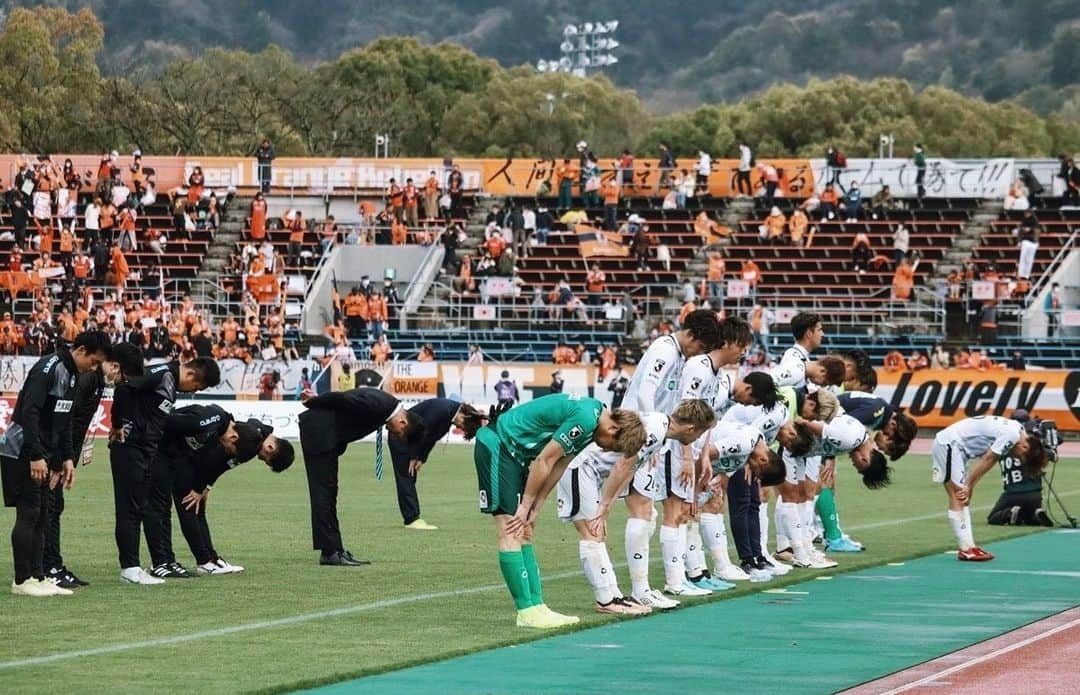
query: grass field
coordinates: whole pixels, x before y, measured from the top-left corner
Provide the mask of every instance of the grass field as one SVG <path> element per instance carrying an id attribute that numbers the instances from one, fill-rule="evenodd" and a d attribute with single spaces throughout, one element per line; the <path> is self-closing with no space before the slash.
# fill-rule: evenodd
<path id="1" fill-rule="evenodd" d="M 369 674 L 536 637 L 513 627 L 513 611 L 497 570 L 491 522 L 478 512 L 470 447 L 448 446 L 436 450 L 420 478 L 423 516 L 442 528 L 434 533 L 403 530 L 390 478 L 374 481 L 369 446 L 356 446 L 343 461 L 340 512 L 347 548 L 376 564 L 359 568 L 318 567 L 311 548 L 306 487 L 301 462 L 279 477 L 254 462 L 222 478 L 210 497 L 210 518 L 217 550 L 248 570 L 241 575 L 172 581 L 161 587 L 121 586 L 116 565 L 110 475 L 103 451 L 81 475 L 65 514 L 64 548 L 68 565 L 93 584 L 75 596 L 36 600 L 0 593 L 0 692 L 279 691 Z M 944 494 L 930 483 L 927 456 L 911 456 L 900 464 L 892 488 L 873 493 L 862 488 L 846 463 L 840 470 L 840 509 L 846 529 L 869 546 L 866 553 L 838 557 L 842 571 L 940 551 L 954 545 L 944 515 Z M 581 614 L 584 628 L 607 621 L 591 611 L 591 595 L 579 573 L 574 530 L 555 521 L 552 501 L 538 532 L 537 550 L 546 580 L 545 595 L 553 609 Z M 1023 534 L 1025 530 L 986 527 L 983 519 L 1000 490 L 996 476 L 989 475 L 975 494 L 976 541 L 989 541 Z M 1080 462 L 1059 463 L 1056 485 L 1067 501 L 1080 505 Z M 612 558 L 622 560 L 622 510 L 613 519 Z M 10 563 L 8 534 L 13 512 L 6 509 L 0 554 Z M 193 565 L 175 522 L 174 543 L 182 563 Z M 808 573 L 792 572 L 784 584 L 805 578 Z M 746 594 L 750 584 L 722 596 Z M 654 566 L 654 582 L 663 575 Z M 618 567 L 625 588 L 625 569 Z"/>

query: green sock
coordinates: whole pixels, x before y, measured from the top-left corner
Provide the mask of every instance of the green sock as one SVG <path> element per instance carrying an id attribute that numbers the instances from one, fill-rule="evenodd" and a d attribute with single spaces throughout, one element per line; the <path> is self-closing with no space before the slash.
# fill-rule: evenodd
<path id="1" fill-rule="evenodd" d="M 542 586 L 540 572 L 532 544 L 523 544 L 521 547 L 521 555 L 523 559 L 525 568 L 528 574 L 528 582 L 532 600 L 532 605 L 540 605 L 544 603 L 542 592 Z"/>
<path id="2" fill-rule="evenodd" d="M 822 521 L 825 539 L 835 541 L 840 540 L 842 533 L 839 524 L 836 504 L 833 489 L 828 488 L 821 489 L 815 506 L 816 510 Z"/>
<path id="3" fill-rule="evenodd" d="M 529 608 L 534 604 L 530 590 L 530 577 L 523 559 L 523 553 L 519 551 L 499 551 L 499 560 L 500 568 L 515 605 L 518 610 Z"/>

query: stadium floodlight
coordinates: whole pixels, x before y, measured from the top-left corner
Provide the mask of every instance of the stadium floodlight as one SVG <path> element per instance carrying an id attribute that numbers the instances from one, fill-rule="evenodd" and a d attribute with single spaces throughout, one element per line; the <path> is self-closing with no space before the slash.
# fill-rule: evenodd
<path id="1" fill-rule="evenodd" d="M 609 35 L 617 29 L 619 23 L 617 19 L 605 21 L 587 21 L 580 24 L 568 24 L 563 28 L 561 41 L 559 47 L 562 57 L 558 60 L 542 60 L 536 63 L 538 72 L 568 72 L 578 76 L 588 76 L 589 70 L 615 64 L 618 59 L 609 52 L 620 46 L 619 42 Z"/>
<path id="2" fill-rule="evenodd" d="M 560 70 L 568 71 L 572 68 L 573 64 L 570 58 L 566 57 L 562 57 L 558 62 Z"/>
<path id="3" fill-rule="evenodd" d="M 619 20 L 612 20 L 605 23 L 605 27 L 608 32 L 614 32 L 617 28 L 619 24 Z"/>
<path id="4" fill-rule="evenodd" d="M 568 40 L 564 40 L 560 45 L 560 48 L 563 53 L 572 53 L 575 49 L 575 45 Z"/>
<path id="5" fill-rule="evenodd" d="M 543 73 L 548 70 L 548 65 L 547 61 L 543 60 L 538 60 L 536 66 L 537 72 Z"/>
<path id="6" fill-rule="evenodd" d="M 577 27 L 571 24 L 566 26 L 563 31 L 564 36 L 568 36 L 566 37 L 577 35 L 578 31 Z"/>
<path id="7" fill-rule="evenodd" d="M 590 22 L 586 22 L 583 26 L 583 34 L 592 34 L 594 31 L 594 25 Z"/>
<path id="8" fill-rule="evenodd" d="M 586 77 L 586 71 L 584 67 L 574 68 L 571 72 L 574 76 L 583 78 Z"/>

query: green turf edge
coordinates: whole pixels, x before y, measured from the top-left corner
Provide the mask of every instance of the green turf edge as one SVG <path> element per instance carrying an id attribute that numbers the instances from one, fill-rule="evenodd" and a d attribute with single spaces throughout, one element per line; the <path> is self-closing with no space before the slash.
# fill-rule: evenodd
<path id="1" fill-rule="evenodd" d="M 250 695 L 275 695 L 279 693 L 289 693 L 367 677 L 417 666 L 441 662 L 474 653 L 563 636 L 574 632 L 592 629 L 614 622 L 627 620 L 613 617 L 599 625 L 583 625 L 573 626 L 553 632 L 545 632 L 532 634 L 525 632 L 479 649 L 463 649 L 445 653 L 436 658 L 410 660 L 389 666 L 338 672 L 314 679 L 307 679 L 260 689 L 241 691 Z M 955 549 L 955 543 L 942 543 L 927 551 L 909 555 L 901 555 L 884 558 L 877 562 L 843 565 L 811 575 L 792 573 L 769 582 L 757 583 L 744 582 L 748 590 L 742 591 L 725 591 L 712 596 L 697 598 L 688 609 L 705 604 L 753 595 L 768 589 L 774 589 L 802 583 L 820 576 L 838 575 L 886 565 L 892 562 L 913 560 L 941 554 Z M 1043 527 L 1019 527 L 1005 527 L 1016 532 L 1007 538 L 1000 538 L 988 544 L 1055 530 Z M 859 554 L 843 554 L 844 558 L 857 558 Z M 638 619 L 648 620 L 648 615 Z M 891 674 L 883 674 L 872 680 Z"/>
<path id="2" fill-rule="evenodd" d="M 992 640 L 997 639 L 1006 634 L 1020 630 L 1035 624 L 1049 619 L 1080 607 L 1080 602 L 1060 611 L 1034 619 L 1029 622 L 1017 626 L 1002 633 L 991 635 L 985 638 L 969 644 L 961 649 L 967 649 Z M 863 686 L 876 681 L 931 662 L 956 652 L 949 652 L 943 655 L 934 656 L 894 671 L 879 675 L 864 681 L 847 686 L 844 690 L 849 690 Z"/>

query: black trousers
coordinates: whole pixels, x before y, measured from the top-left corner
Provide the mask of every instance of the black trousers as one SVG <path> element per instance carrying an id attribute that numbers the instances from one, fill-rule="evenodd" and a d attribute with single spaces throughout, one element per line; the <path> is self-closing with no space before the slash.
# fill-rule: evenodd
<path id="1" fill-rule="evenodd" d="M 174 492 L 174 479 L 175 463 L 171 457 L 155 454 L 151 463 L 150 485 L 143 528 L 151 560 L 151 565 L 156 566 L 162 563 L 176 561 L 172 546 L 172 528 L 171 524 Z"/>
<path id="2" fill-rule="evenodd" d="M 399 449 L 395 446 L 395 440 L 391 440 L 391 455 L 394 471 L 398 505 L 405 525 L 409 524 L 416 520 L 420 517 L 420 509 L 416 485 L 417 476 L 409 474 L 410 459 L 407 450 Z"/>
<path id="3" fill-rule="evenodd" d="M 181 531 L 198 565 L 218 559 L 218 555 L 214 549 L 206 516 L 207 502 L 204 500 L 198 512 L 184 508 L 183 499 L 193 488 L 193 475 L 194 467 L 192 463 L 182 459 L 176 461 L 173 470 L 174 477 L 172 495 Z M 170 540 L 167 551 L 168 555 L 165 561 L 172 562 L 176 560 L 172 549 L 170 533 Z"/>
<path id="4" fill-rule="evenodd" d="M 762 555 L 760 544 L 760 524 L 758 515 L 760 504 L 760 489 L 757 482 L 748 483 L 745 478 L 744 471 L 740 469 L 731 475 L 727 489 L 730 526 L 733 538 L 740 561 L 748 561 Z"/>
<path id="5" fill-rule="evenodd" d="M 1010 525 L 1012 507 L 1019 506 L 1020 510 L 1018 525 L 1043 525 L 1034 516 L 1035 511 L 1042 507 L 1042 495 L 1041 490 L 1021 493 L 1011 493 L 1005 492 L 1001 495 L 988 515 L 987 522 L 992 525 Z"/>
<path id="6" fill-rule="evenodd" d="M 313 455 L 304 455 L 310 502 L 313 548 L 327 555 L 344 550 L 337 513 L 338 476 L 339 456 L 332 452 Z"/>
<path id="7" fill-rule="evenodd" d="M 43 550 L 48 511 L 47 484 L 37 484 L 30 477 L 30 460 L 1 457 L 0 464 L 2 468 L 4 501 L 5 506 L 16 508 L 16 517 L 11 536 L 14 564 L 15 582 L 19 584 L 32 577 L 44 578 Z"/>
<path id="8" fill-rule="evenodd" d="M 151 523 L 147 516 L 150 496 L 153 455 L 148 452 L 128 446 L 113 446 L 110 450 L 110 461 L 113 478 L 114 499 L 116 518 L 115 533 L 121 569 L 140 566 L 140 530 L 143 525 Z"/>
<path id="9" fill-rule="evenodd" d="M 752 195 L 752 187 L 750 171 L 748 170 L 744 171 L 740 170 L 735 173 L 735 187 L 737 192 L 741 194 L 748 195 Z"/>
<path id="10" fill-rule="evenodd" d="M 55 489 L 45 491 L 48 498 L 48 509 L 47 524 L 45 529 L 43 565 L 47 569 L 60 568 L 64 566 L 61 550 L 61 517 L 65 507 L 65 503 L 62 485 L 58 485 Z"/>

